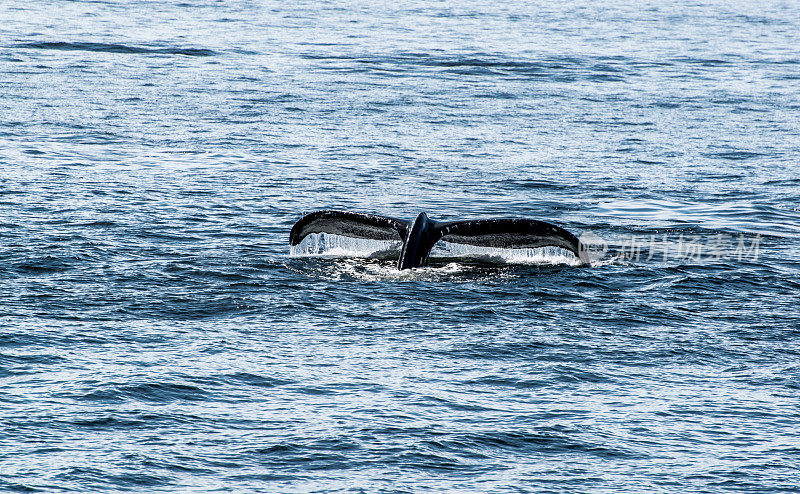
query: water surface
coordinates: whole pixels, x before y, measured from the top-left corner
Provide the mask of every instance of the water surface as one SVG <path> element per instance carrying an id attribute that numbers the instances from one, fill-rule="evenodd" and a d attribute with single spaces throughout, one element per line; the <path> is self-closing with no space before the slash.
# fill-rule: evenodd
<path id="1" fill-rule="evenodd" d="M 514 2 L 403 3 L 153 2 L 33 2 L 0 5 L 0 489 L 11 491 L 460 492 L 773 492 L 798 490 L 800 267 L 800 89 L 800 10 L 793 3 L 701 2 L 678 6 L 658 2 L 566 3 L 548 6 Z M 287 232 L 304 211 L 339 208 L 411 218 L 424 209 L 432 218 L 527 217 L 550 221 L 594 241 L 594 266 L 585 269 L 549 253 L 495 253 L 471 259 L 442 254 L 421 271 L 398 273 L 388 257 L 359 258 L 351 243 L 343 257 L 290 256 Z"/>

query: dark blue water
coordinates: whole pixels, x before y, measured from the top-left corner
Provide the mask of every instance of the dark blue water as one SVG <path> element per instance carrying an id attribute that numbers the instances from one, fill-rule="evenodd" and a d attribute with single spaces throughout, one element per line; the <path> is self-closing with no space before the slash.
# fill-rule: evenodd
<path id="1" fill-rule="evenodd" d="M 628 2 L 543 4 L 476 2 L 345 3 L 32 1 L 0 4 L 0 489 L 12 491 L 459 492 L 798 492 L 800 474 L 800 8 L 796 3 L 700 2 L 681 4 Z M 584 269 L 556 252 L 437 251 L 429 267 L 400 274 L 388 256 L 362 257 L 374 248 L 339 239 L 309 257 L 321 241 L 290 254 L 287 232 L 304 211 L 339 208 L 411 218 L 424 209 L 434 218 L 531 217 L 560 224 L 593 245 L 593 266 Z"/>

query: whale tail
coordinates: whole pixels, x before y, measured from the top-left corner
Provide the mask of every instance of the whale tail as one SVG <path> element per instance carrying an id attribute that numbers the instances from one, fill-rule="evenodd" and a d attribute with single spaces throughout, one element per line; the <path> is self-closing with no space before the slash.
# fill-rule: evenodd
<path id="1" fill-rule="evenodd" d="M 588 252 L 575 235 L 560 227 L 543 221 L 524 219 L 489 219 L 443 222 L 432 221 L 422 212 L 414 222 L 384 216 L 344 211 L 324 210 L 311 213 L 300 219 L 292 228 L 290 234 L 290 245 L 297 245 L 308 235 L 314 233 L 326 233 L 358 238 L 402 242 L 403 246 L 397 269 L 407 269 L 424 265 L 430 251 L 439 240 L 454 243 L 485 247 L 521 249 L 519 248 L 558 247 L 571 251 L 584 264 L 589 264 Z"/>

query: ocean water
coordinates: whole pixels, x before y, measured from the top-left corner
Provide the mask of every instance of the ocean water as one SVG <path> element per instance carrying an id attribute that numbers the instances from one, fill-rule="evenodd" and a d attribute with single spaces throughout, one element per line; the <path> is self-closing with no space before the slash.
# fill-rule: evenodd
<path id="1" fill-rule="evenodd" d="M 796 2 L 481 2 L 55 1 L 0 2 L 0 490 L 23 492 L 796 492 L 800 491 L 800 8 Z M 397 272 L 388 246 L 337 238 L 314 238 L 290 252 L 288 231 L 304 212 L 333 207 L 410 218 L 424 210 L 434 219 L 530 217 L 555 223 L 582 237 L 594 249 L 590 268 L 552 251 L 490 251 L 440 245 L 426 269 Z"/>

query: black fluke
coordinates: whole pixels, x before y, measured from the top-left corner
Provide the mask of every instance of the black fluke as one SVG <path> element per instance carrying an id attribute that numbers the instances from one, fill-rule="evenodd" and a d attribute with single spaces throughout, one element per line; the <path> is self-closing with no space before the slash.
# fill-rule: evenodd
<path id="1" fill-rule="evenodd" d="M 403 245 L 398 263 L 398 270 L 409 269 L 424 265 L 433 246 L 440 240 L 455 243 L 486 247 L 505 248 L 533 248 L 553 246 L 563 248 L 574 253 L 583 264 L 589 264 L 588 253 L 577 237 L 566 230 L 550 223 L 527 219 L 490 219 L 444 222 L 433 221 L 422 211 L 413 222 L 405 220 L 375 215 L 344 211 L 324 210 L 311 213 L 300 219 L 293 227 L 290 233 L 290 245 L 297 245 L 308 235 L 314 233 L 325 233 L 357 238 L 392 241 L 401 241 Z"/>

